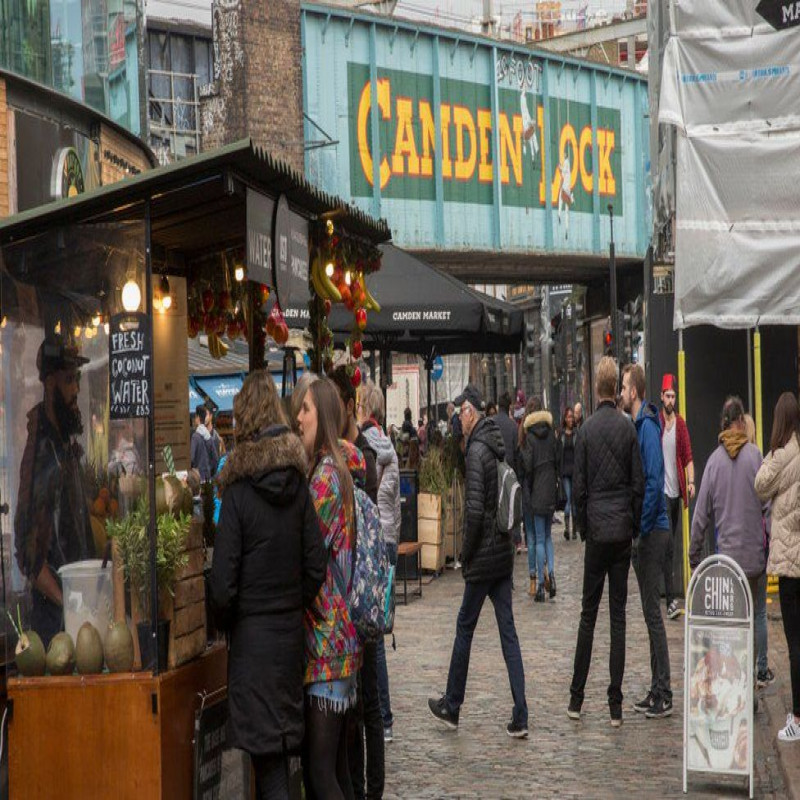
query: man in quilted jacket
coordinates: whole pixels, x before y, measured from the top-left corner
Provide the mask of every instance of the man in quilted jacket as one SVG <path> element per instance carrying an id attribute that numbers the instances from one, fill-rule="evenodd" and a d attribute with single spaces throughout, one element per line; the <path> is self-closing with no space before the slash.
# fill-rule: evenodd
<path id="1" fill-rule="evenodd" d="M 460 407 L 460 421 L 467 440 L 466 451 L 465 508 L 462 560 L 465 589 L 458 619 L 445 695 L 438 699 L 428 699 L 429 709 L 436 719 L 451 730 L 457 730 L 460 708 L 463 704 L 473 635 L 486 597 L 492 601 L 500 634 L 502 650 L 511 686 L 514 705 L 511 722 L 507 724 L 506 731 L 512 738 L 525 738 L 528 733 L 528 714 L 524 688 L 524 669 L 512 611 L 512 576 L 514 561 L 514 549 L 511 535 L 498 531 L 496 520 L 498 489 L 497 463 L 504 459 L 505 449 L 502 436 L 496 422 L 482 413 L 483 402 L 478 388 L 470 383 L 454 402 Z"/>
<path id="2" fill-rule="evenodd" d="M 596 392 L 599 399 L 597 410 L 582 427 L 576 439 L 573 478 L 573 494 L 576 527 L 585 543 L 582 606 L 568 712 L 570 719 L 580 720 L 591 659 L 595 624 L 607 574 L 610 612 L 610 682 L 607 693 L 612 727 L 622 725 L 622 683 L 625 663 L 626 611 L 628 579 L 633 541 L 640 530 L 644 480 L 636 430 L 630 421 L 616 410 L 618 371 L 614 358 L 606 356 L 599 363 L 596 374 Z"/>

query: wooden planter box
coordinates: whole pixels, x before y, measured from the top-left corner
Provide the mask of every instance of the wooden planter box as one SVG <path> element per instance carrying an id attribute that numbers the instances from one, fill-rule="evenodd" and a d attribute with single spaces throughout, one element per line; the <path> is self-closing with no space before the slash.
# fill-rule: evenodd
<path id="1" fill-rule="evenodd" d="M 160 617 L 170 620 L 168 662 L 168 669 L 173 669 L 189 661 L 204 652 L 207 642 L 203 539 L 203 522 L 195 519 L 191 524 L 187 545 L 188 565 L 178 574 L 173 596 L 160 596 Z M 113 550 L 114 620 L 125 621 L 125 585 L 122 564 L 115 546 Z M 135 653 L 134 669 L 142 669 L 136 625 L 147 618 L 140 608 L 137 592 L 131 592 L 131 619 Z"/>
<path id="2" fill-rule="evenodd" d="M 444 510 L 442 496 L 436 494 L 420 493 L 418 497 L 418 541 L 422 544 L 421 559 L 421 565 L 422 569 L 435 572 L 439 572 L 443 569 L 445 561 L 444 532 L 443 516 L 447 516 Z"/>

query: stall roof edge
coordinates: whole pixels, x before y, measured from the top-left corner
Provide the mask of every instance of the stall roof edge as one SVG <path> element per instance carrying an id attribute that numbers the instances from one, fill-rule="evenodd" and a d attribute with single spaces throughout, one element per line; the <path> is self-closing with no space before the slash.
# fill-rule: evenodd
<path id="1" fill-rule="evenodd" d="M 153 169 L 74 197 L 46 204 L 0 220 L 0 245 L 41 232 L 48 227 L 87 221 L 98 214 L 147 200 L 164 191 L 174 189 L 217 171 L 230 170 L 253 180 L 255 186 L 270 192 L 270 184 L 279 181 L 290 202 L 306 208 L 313 214 L 322 215 L 337 211 L 349 232 L 362 236 L 378 244 L 391 240 L 391 232 L 385 219 L 377 220 L 339 197 L 327 193 L 311 184 L 305 177 L 248 139 L 239 141 L 175 163 Z"/>

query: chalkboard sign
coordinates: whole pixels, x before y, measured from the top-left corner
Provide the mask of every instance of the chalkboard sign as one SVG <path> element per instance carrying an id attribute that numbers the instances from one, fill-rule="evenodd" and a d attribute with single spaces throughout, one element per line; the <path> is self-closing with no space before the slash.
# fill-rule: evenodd
<path id="1" fill-rule="evenodd" d="M 110 420 L 146 417 L 151 416 L 150 395 L 152 384 L 152 349 L 147 315 L 140 313 L 122 313 L 111 317 L 109 344 Z"/>
<path id="2" fill-rule="evenodd" d="M 286 197 L 282 194 L 275 207 L 273 256 L 274 260 L 275 286 L 278 300 L 283 311 L 293 306 L 306 307 L 310 297 L 309 286 L 309 228 L 307 220 L 290 210 Z"/>
<path id="3" fill-rule="evenodd" d="M 228 716 L 228 698 L 209 705 L 205 705 L 195 714 L 194 759 L 194 800 L 216 800 L 220 798 L 222 772 L 222 756 L 226 746 L 226 735 Z"/>

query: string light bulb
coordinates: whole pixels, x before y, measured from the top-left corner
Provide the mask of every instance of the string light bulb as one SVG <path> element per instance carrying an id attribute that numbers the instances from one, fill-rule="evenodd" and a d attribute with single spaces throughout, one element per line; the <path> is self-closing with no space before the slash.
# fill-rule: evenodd
<path id="1" fill-rule="evenodd" d="M 163 310 L 166 311 L 170 309 L 172 305 L 172 299 L 170 291 L 170 286 L 168 278 L 165 273 L 161 278 L 160 282 L 161 302 Z"/>
<path id="2" fill-rule="evenodd" d="M 95 314 L 92 318 L 91 323 L 94 328 L 98 328 L 100 325 L 102 320 L 101 315 L 97 314 Z"/>
<path id="3" fill-rule="evenodd" d="M 127 312 L 132 313 L 138 311 L 141 303 L 141 291 L 137 282 L 133 279 L 129 279 L 122 288 L 121 298 L 123 307 Z"/>
<path id="4" fill-rule="evenodd" d="M 325 270 L 327 277 L 331 278 L 333 275 L 335 270 L 332 262 L 330 262 L 326 265 Z"/>
<path id="5" fill-rule="evenodd" d="M 244 279 L 245 275 L 245 271 L 243 265 L 239 264 L 235 267 L 234 276 L 236 281 L 241 283 Z"/>
<path id="6" fill-rule="evenodd" d="M 351 273 L 348 269 L 345 274 L 345 282 L 348 287 L 349 285 L 350 287 L 352 278 Z"/>
<path id="7" fill-rule="evenodd" d="M 334 232 L 334 225 L 332 221 L 331 220 L 327 220 L 326 227 L 327 232 L 329 236 L 332 236 Z"/>
<path id="8" fill-rule="evenodd" d="M 79 339 L 81 337 L 82 331 L 82 326 L 78 325 L 76 325 L 73 332 L 74 336 L 75 339 Z"/>

